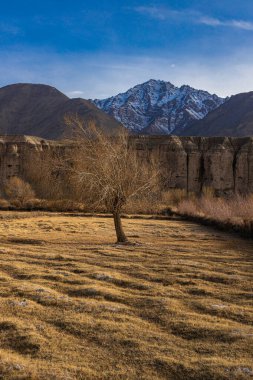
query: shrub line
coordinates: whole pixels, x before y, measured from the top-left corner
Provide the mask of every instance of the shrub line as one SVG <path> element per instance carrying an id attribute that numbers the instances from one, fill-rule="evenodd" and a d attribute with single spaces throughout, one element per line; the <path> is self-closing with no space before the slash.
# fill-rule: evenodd
<path id="1" fill-rule="evenodd" d="M 245 238 L 245 237 L 248 238 L 253 239 L 253 221 L 248 220 L 250 221 L 244 223 L 243 225 L 235 224 L 229 221 L 224 221 L 216 220 L 212 218 L 206 216 L 196 215 L 191 215 L 177 211 L 173 209 L 169 208 L 168 212 L 173 214 L 185 220 L 190 221 L 207 226 L 213 227 L 219 230 L 229 232 L 236 233 Z"/>

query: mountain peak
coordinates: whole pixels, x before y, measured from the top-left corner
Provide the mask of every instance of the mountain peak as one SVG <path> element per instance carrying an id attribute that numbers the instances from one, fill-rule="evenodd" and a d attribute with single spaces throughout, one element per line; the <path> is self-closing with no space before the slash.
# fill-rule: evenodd
<path id="1" fill-rule="evenodd" d="M 134 87 L 141 86 L 152 86 L 150 87 L 159 86 L 164 86 L 168 87 L 175 88 L 175 87 L 171 82 L 157 79 L 151 79 L 141 84 L 139 84 L 136 86 Z"/>
<path id="2" fill-rule="evenodd" d="M 151 79 L 146 82 L 137 85 L 125 92 L 107 99 L 99 100 L 97 99 L 93 101 L 100 109 L 113 116 L 131 131 L 137 133 L 160 134 L 170 134 L 179 133 L 190 125 L 193 121 L 201 119 L 224 102 L 224 99 L 220 98 L 216 95 L 210 95 L 207 91 L 197 90 L 187 85 L 176 87 L 172 83 L 160 80 Z"/>
<path id="3" fill-rule="evenodd" d="M 152 84 L 150 85 L 157 84 L 169 84 L 173 86 L 169 81 L 167 81 L 156 79 L 149 79 L 149 80 L 139 85 Z"/>

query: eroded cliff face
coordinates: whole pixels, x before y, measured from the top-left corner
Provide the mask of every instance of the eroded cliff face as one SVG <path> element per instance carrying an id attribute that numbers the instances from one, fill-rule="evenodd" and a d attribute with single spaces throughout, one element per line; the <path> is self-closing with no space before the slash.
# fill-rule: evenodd
<path id="1" fill-rule="evenodd" d="M 203 137 L 180 137 L 176 136 L 160 137 L 145 137 L 138 137 L 137 149 L 142 156 L 150 154 L 157 154 L 162 164 L 168 188 L 183 188 L 190 192 L 200 192 L 205 187 L 212 187 L 217 193 L 230 194 L 228 193 L 238 192 L 242 193 L 253 192 L 253 138 Z"/>
<path id="2" fill-rule="evenodd" d="M 44 140 L 40 138 L 29 136 L 0 136 L 0 185 L 3 186 L 6 181 L 12 177 L 18 176 L 19 177 L 23 177 L 25 173 L 24 172 L 27 164 L 34 165 L 33 158 L 40 154 L 50 149 L 54 149 L 57 145 L 55 142 L 51 141 Z"/>
<path id="3" fill-rule="evenodd" d="M 183 188 L 190 192 L 199 192 L 206 186 L 214 188 L 217 193 L 223 193 L 227 194 L 235 192 L 244 193 L 253 192 L 253 138 L 203 137 L 197 137 L 157 136 L 154 137 L 146 136 L 133 137 L 139 155 L 144 159 L 151 155 L 156 155 L 159 159 L 162 165 L 165 180 L 167 188 Z M 33 157 L 49 150 L 53 150 L 58 148 L 65 149 L 66 143 L 62 142 L 48 141 L 36 137 L 18 136 L 2 136 L 0 139 L 0 180 L 2 184 L 8 179 L 14 176 L 25 176 L 24 170 L 29 164 L 33 165 Z"/>

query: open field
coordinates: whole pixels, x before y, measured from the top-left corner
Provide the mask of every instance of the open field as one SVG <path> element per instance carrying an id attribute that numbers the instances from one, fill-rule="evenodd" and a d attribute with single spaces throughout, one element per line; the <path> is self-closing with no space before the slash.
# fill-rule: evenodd
<path id="1" fill-rule="evenodd" d="M 93 218 L 41 213 L 1 213 L 0 233 L 1 237 L 0 252 L 0 379 L 43 379 L 47 380 L 96 379 L 146 379 L 204 380 L 223 379 L 253 379 L 253 242 L 188 222 L 177 220 L 155 220 L 123 219 L 128 236 L 139 244 L 132 246 L 114 245 L 115 238 L 111 218 Z"/>

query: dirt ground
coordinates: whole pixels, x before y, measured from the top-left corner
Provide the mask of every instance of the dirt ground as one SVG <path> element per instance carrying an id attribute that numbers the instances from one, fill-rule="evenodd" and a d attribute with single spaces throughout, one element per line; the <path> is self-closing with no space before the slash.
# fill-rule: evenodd
<path id="1" fill-rule="evenodd" d="M 115 240 L 112 219 L 40 213 L 21 213 L 1 212 L 0 224 L 0 379 L 43 379 L 47 380 L 96 379 L 144 379 L 206 380 L 219 379 L 253 379 L 253 242 L 192 223 L 178 220 L 123 219 L 123 223 L 129 237 L 136 245 L 122 246 L 114 244 Z"/>

